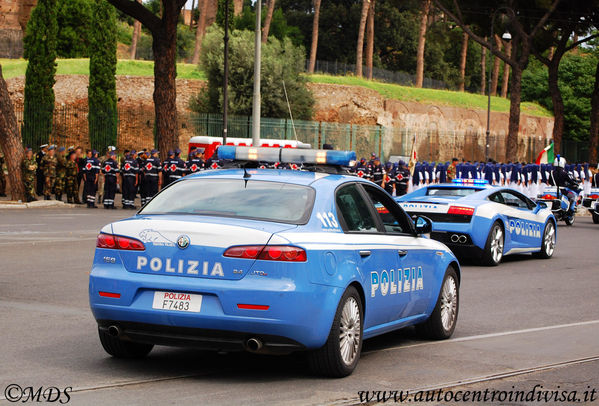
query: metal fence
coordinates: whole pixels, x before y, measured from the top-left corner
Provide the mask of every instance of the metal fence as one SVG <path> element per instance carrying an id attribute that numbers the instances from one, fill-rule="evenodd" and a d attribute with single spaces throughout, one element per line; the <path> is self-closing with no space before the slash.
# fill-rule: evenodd
<path id="1" fill-rule="evenodd" d="M 407 86 L 413 86 L 415 82 L 415 75 L 400 71 L 393 71 L 377 68 L 373 68 L 373 78 L 384 82 L 397 84 Z M 333 75 L 354 75 L 356 71 L 356 65 L 344 63 L 336 61 L 321 61 L 317 60 L 315 64 L 315 73 L 321 73 Z M 448 86 L 445 82 L 424 77 L 423 82 L 423 88 L 440 89 L 448 89 Z M 363 66 L 363 71 L 365 75 L 367 71 L 366 66 Z M 309 61 L 306 61 L 306 72 L 308 69 Z"/>
<path id="2" fill-rule="evenodd" d="M 358 157 L 369 157 L 372 152 L 386 159 L 392 155 L 409 156 L 414 145 L 420 160 L 439 162 L 449 160 L 453 157 L 475 161 L 485 160 L 485 145 L 486 137 L 484 131 L 463 131 L 425 130 L 409 128 L 308 121 L 282 119 L 262 118 L 261 123 L 261 137 L 268 139 L 295 139 L 319 147 L 326 143 L 332 144 L 336 149 L 355 150 Z M 51 134 L 42 139 L 23 134 L 23 144 L 36 148 L 43 143 L 52 143 L 68 147 L 79 145 L 85 148 L 93 147 L 101 151 L 114 143 L 114 138 L 89 137 L 87 106 L 64 105 L 55 107 Z M 154 111 L 150 106 L 135 108 L 130 107 L 119 109 L 118 116 L 116 145 L 119 150 L 149 148 L 154 147 Z M 222 136 L 223 124 L 221 115 L 213 114 L 179 113 L 178 118 L 179 144 L 181 149 L 185 151 L 190 138 L 195 135 Z M 488 141 L 489 157 L 498 161 L 517 160 L 529 162 L 535 160 L 537 155 L 548 143 L 547 139 L 536 137 L 520 137 L 518 143 L 518 158 L 506 158 L 506 134 L 491 132 Z M 251 138 L 252 117 L 230 116 L 228 124 L 228 133 L 230 137 Z M 588 144 L 565 140 L 562 151 L 569 161 L 586 161 L 589 155 Z M 22 106 L 17 106 L 17 120 L 22 130 L 24 117 Z"/>

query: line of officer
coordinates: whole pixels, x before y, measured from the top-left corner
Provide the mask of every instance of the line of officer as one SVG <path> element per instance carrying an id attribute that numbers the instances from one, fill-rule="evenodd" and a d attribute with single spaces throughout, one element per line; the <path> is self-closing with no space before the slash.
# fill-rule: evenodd
<path id="1" fill-rule="evenodd" d="M 161 181 L 161 169 L 162 167 L 161 162 L 158 156 L 159 151 L 153 148 L 150 152 L 150 156 L 146 159 L 142 167 L 140 167 L 140 172 L 143 173 L 143 185 L 144 195 L 141 196 L 141 202 L 142 206 L 151 200 L 158 192 Z"/>
<path id="2" fill-rule="evenodd" d="M 112 149 L 108 154 L 108 159 L 106 159 L 102 165 L 102 172 L 104 176 L 104 180 L 103 203 L 105 209 L 115 209 L 114 204 L 114 200 L 116 192 L 118 181 L 118 176 L 119 170 L 118 163 L 115 158 L 116 158 L 116 152 Z"/>
<path id="3" fill-rule="evenodd" d="M 137 153 L 134 149 L 127 154 L 122 162 L 121 171 L 123 177 L 122 190 L 122 203 L 123 209 L 135 209 L 134 203 L 136 195 L 138 183 L 138 175 L 139 169 L 138 162 L 136 158 Z"/>
<path id="4" fill-rule="evenodd" d="M 45 200 L 50 200 L 53 190 L 56 177 L 56 169 L 58 161 L 55 155 L 55 146 L 52 145 L 47 148 L 47 153 L 42 157 L 40 165 L 41 166 L 44 182 L 43 192 Z"/>
<path id="5" fill-rule="evenodd" d="M 21 164 L 21 169 L 25 192 L 26 201 L 29 202 L 36 201 L 36 189 L 35 191 L 36 183 L 36 174 L 38 166 L 36 160 L 33 155 L 33 152 L 31 148 L 27 148 L 25 151 L 25 157 Z"/>
<path id="6" fill-rule="evenodd" d="M 35 159 L 37 164 L 36 175 L 36 193 L 38 196 L 42 196 L 44 187 L 44 182 L 45 180 L 42 167 L 41 162 L 43 158 L 46 154 L 48 150 L 48 144 L 40 144 L 40 149 L 37 153 Z"/>
<path id="7" fill-rule="evenodd" d="M 96 208 L 95 204 L 99 175 L 101 169 L 98 157 L 98 151 L 94 150 L 88 150 L 83 169 L 83 179 L 84 183 L 83 196 L 88 208 Z"/>

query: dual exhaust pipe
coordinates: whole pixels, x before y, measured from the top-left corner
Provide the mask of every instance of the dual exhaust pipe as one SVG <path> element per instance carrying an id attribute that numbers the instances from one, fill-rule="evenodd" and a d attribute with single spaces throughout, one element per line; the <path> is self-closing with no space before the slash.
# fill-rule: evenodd
<path id="1" fill-rule="evenodd" d="M 456 243 L 465 244 L 467 241 L 467 236 L 465 235 L 452 234 L 450 238 L 450 240 L 452 243 Z"/>
<path id="2" fill-rule="evenodd" d="M 263 342 L 259 338 L 253 337 L 245 341 L 244 345 L 245 349 L 249 352 L 255 353 L 260 352 L 263 348 Z M 119 327 L 115 325 L 110 325 L 107 330 L 109 335 L 116 338 L 122 336 L 122 331 Z"/>

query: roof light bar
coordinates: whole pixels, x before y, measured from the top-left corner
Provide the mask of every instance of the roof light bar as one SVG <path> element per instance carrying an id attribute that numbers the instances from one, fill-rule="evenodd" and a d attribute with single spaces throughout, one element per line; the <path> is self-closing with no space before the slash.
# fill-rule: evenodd
<path id="1" fill-rule="evenodd" d="M 469 185 L 489 185 L 488 181 L 484 179 L 470 179 L 456 178 L 458 179 L 453 179 L 452 183 L 458 184 Z"/>
<path id="2" fill-rule="evenodd" d="M 306 164 L 334 165 L 345 166 L 354 166 L 356 159 L 355 151 L 320 150 L 314 149 L 305 149 L 283 148 L 261 147 L 227 146 L 220 146 L 217 151 L 219 159 L 235 160 L 242 161 L 275 162 Z"/>

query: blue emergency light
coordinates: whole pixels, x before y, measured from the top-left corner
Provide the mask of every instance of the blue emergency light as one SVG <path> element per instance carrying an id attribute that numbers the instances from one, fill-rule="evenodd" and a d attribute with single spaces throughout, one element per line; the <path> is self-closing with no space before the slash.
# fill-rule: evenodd
<path id="1" fill-rule="evenodd" d="M 312 149 L 262 147 L 232 146 L 224 145 L 218 148 L 217 153 L 219 159 L 242 161 L 273 162 L 304 164 L 331 165 L 340 166 L 354 166 L 356 161 L 356 153 L 352 151 L 324 150 Z"/>
<path id="2" fill-rule="evenodd" d="M 487 185 L 490 183 L 485 179 L 471 179 L 457 178 L 452 180 L 452 183 L 456 184 L 469 185 Z"/>

